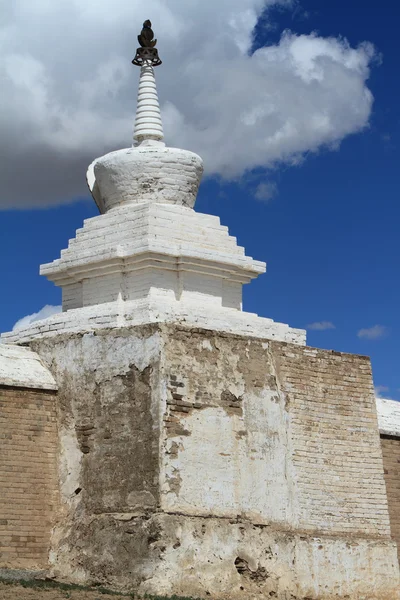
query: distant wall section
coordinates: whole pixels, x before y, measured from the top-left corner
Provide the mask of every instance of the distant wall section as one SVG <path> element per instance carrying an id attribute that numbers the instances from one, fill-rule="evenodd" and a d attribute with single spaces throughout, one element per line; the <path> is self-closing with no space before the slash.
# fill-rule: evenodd
<path id="1" fill-rule="evenodd" d="M 383 459 L 385 480 L 389 509 L 391 531 L 392 537 L 397 544 L 398 548 L 398 554 L 400 559 L 399 545 L 400 547 L 400 403 L 392 400 L 376 398 Z"/>
<path id="2" fill-rule="evenodd" d="M 0 562 L 0 568 L 42 569 L 47 567 L 50 542 L 50 535 L 58 505 L 58 491 L 56 457 L 57 452 L 56 401 L 55 384 L 47 370 L 42 366 L 35 354 L 27 349 L 11 347 L 9 353 L 3 346 L 0 350 Z"/>
<path id="3" fill-rule="evenodd" d="M 387 495 L 388 499 L 390 519 L 392 537 L 396 541 L 399 555 L 400 537 L 400 437 L 393 437 L 382 435 L 381 439 Z"/>

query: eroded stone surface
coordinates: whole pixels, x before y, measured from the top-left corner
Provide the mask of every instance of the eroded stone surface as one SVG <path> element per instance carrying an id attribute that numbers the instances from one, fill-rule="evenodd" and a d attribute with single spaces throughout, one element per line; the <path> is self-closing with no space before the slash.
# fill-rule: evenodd
<path id="1" fill-rule="evenodd" d="M 257 523 L 284 523 L 315 531 L 355 534 L 390 535 L 390 529 L 370 362 L 363 357 L 253 339 L 176 328 L 165 345 L 164 360 L 167 387 L 165 425 L 164 481 L 162 485 L 162 505 L 165 510 L 186 511 L 190 514 L 211 514 L 232 517 L 239 514 Z M 207 468 L 207 484 L 199 477 L 196 464 Z M 181 485 L 170 490 L 170 478 L 175 482 L 179 479 Z"/>
<path id="2" fill-rule="evenodd" d="M 396 579 L 398 567 L 392 542 L 356 538 L 349 542 L 340 538 L 302 535 L 265 526 L 257 526 L 247 521 L 183 516 L 158 513 L 140 517 L 134 516 L 128 521 L 119 519 L 116 515 L 99 515 L 95 518 L 81 520 L 79 531 L 73 531 L 68 541 L 76 549 L 72 565 L 67 559 L 63 563 L 62 576 L 74 581 L 109 585 L 125 590 L 138 590 L 140 594 L 175 595 L 226 600 L 233 598 L 275 598 L 279 600 L 331 600 L 335 599 L 368 600 L 394 600 L 399 598 Z M 62 545 L 58 564 L 64 559 Z M 53 573 L 60 575 L 56 567 Z"/>
<path id="3" fill-rule="evenodd" d="M 158 484 L 158 406 L 155 402 L 159 376 L 156 368 L 160 347 L 158 333 L 142 338 L 139 330 L 135 335 L 126 335 L 122 332 L 105 336 L 98 335 L 74 336 L 53 343 L 41 342 L 39 351 L 44 361 L 49 364 L 60 386 L 59 401 L 61 438 L 63 442 L 62 455 L 62 466 L 64 502 L 73 508 L 78 507 L 92 513 L 141 511 L 157 506 Z"/>
<path id="4" fill-rule="evenodd" d="M 370 366 L 367 359 L 293 345 L 176 326 L 157 325 L 37 339 L 31 346 L 51 370 L 59 387 L 59 426 L 62 433 L 61 476 L 63 514 L 53 534 L 51 558 L 53 576 L 86 583 L 98 582 L 122 589 L 135 589 L 142 593 L 228 598 L 274 597 L 280 600 L 345 600 L 393 600 L 398 597 L 398 568 L 395 543 L 391 542 Z"/>

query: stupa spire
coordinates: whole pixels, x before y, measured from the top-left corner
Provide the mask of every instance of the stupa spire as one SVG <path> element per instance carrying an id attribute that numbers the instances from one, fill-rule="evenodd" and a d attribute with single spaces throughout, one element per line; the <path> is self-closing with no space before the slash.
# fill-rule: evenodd
<path id="1" fill-rule="evenodd" d="M 150 140 L 161 142 L 164 137 L 160 110 L 154 73 L 154 67 L 161 64 L 156 47 L 157 40 L 155 39 L 150 20 L 146 20 L 143 25 L 143 29 L 139 35 L 138 39 L 140 46 L 137 50 L 135 57 L 132 61 L 133 64 L 141 68 L 139 83 L 138 96 L 136 115 L 134 130 L 134 139 L 137 145 L 146 145 Z"/>

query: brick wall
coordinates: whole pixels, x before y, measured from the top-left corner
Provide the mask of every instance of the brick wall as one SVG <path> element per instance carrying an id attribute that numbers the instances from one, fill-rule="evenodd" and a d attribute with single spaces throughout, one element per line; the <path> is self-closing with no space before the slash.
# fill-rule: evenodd
<path id="1" fill-rule="evenodd" d="M 290 415 L 290 440 L 293 459 L 293 479 L 297 488 L 299 525 L 307 529 L 313 528 L 338 533 L 377 535 L 389 536 L 390 528 L 378 426 L 370 361 L 366 357 L 285 344 L 275 344 L 281 389 L 285 393 L 288 411 Z"/>
<path id="2" fill-rule="evenodd" d="M 50 534 L 57 505 L 57 488 L 56 457 L 57 445 L 55 392 L 0 387 L 0 567 L 35 569 L 46 567 L 48 558 Z"/>
<path id="3" fill-rule="evenodd" d="M 259 524 L 271 522 L 314 534 L 357 536 L 390 539 L 388 507 L 370 361 L 365 357 L 281 343 L 175 328 L 165 344 L 166 402 L 165 424 L 166 430 L 164 463 L 163 508 L 193 514 L 244 515 Z"/>
<path id="4" fill-rule="evenodd" d="M 385 478 L 389 507 L 390 520 L 392 537 L 396 542 L 398 546 L 398 553 L 400 558 L 400 553 L 399 549 L 400 545 L 400 437 L 382 435 L 381 438 Z"/>

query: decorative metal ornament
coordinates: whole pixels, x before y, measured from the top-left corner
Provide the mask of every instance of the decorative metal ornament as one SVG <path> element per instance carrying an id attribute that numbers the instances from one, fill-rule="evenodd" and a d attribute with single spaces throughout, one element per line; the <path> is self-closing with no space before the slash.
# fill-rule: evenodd
<path id="1" fill-rule="evenodd" d="M 151 67 L 159 66 L 162 62 L 159 57 L 157 48 L 156 50 L 157 39 L 154 39 L 154 34 L 152 28 L 151 20 L 146 20 L 143 24 L 142 30 L 138 37 L 140 48 L 137 49 L 135 57 L 132 61 L 133 64 L 140 67 L 146 65 L 153 66 Z"/>

